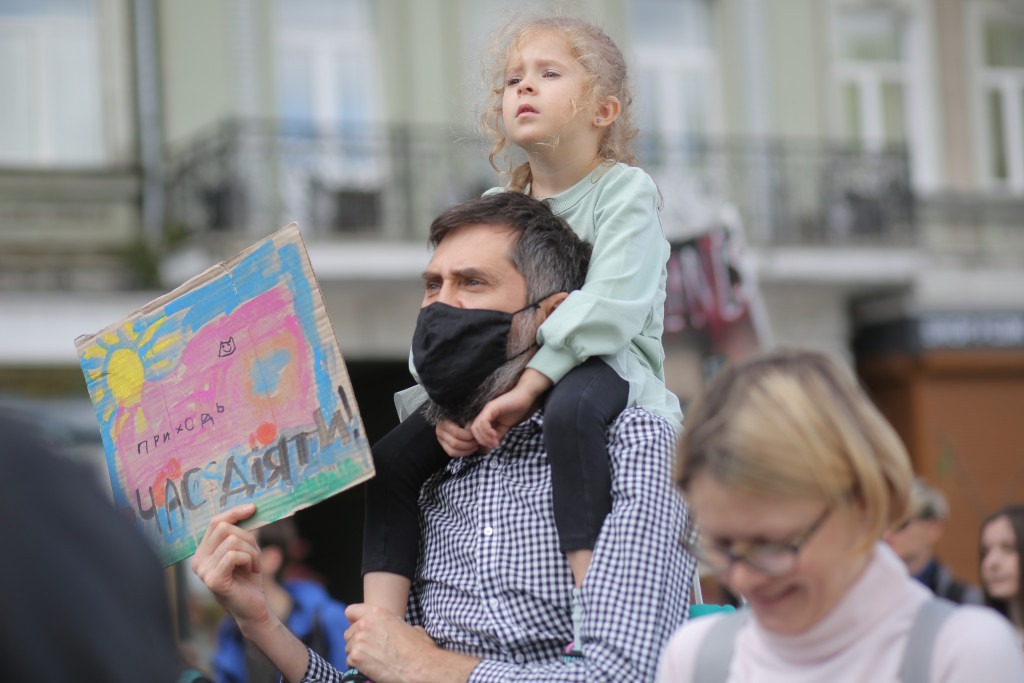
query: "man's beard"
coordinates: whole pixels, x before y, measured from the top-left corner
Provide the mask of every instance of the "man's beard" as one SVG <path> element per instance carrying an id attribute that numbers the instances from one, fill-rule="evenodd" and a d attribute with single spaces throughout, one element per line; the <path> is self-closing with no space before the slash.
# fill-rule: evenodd
<path id="1" fill-rule="evenodd" d="M 484 379 L 476 390 L 457 406 L 445 408 L 428 399 L 425 414 L 426 420 L 435 425 L 442 420 L 449 420 L 461 426 L 467 427 L 488 402 L 513 388 L 534 354 L 528 352 L 536 342 L 537 325 L 532 315 L 520 315 L 514 317 L 509 334 L 508 353 L 509 359 Z"/>

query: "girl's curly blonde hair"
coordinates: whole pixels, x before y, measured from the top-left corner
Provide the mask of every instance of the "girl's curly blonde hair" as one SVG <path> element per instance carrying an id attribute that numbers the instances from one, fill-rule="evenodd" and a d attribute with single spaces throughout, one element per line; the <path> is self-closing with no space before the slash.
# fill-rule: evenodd
<path id="1" fill-rule="evenodd" d="M 485 52 L 483 61 L 484 81 L 488 89 L 481 125 L 484 134 L 492 139 L 493 143 L 488 157 L 491 165 L 499 173 L 510 176 L 509 189 L 522 192 L 532 179 L 529 163 L 525 162 L 513 168 L 510 156 L 505 154 L 503 167 L 499 167 L 496 158 L 511 145 L 502 122 L 502 100 L 505 89 L 507 64 L 510 54 L 527 38 L 543 31 L 556 31 L 565 37 L 571 54 L 584 68 L 587 74 L 582 101 L 573 103 L 577 112 L 595 106 L 604 98 L 614 95 L 620 102 L 620 114 L 607 128 L 598 151 L 599 156 L 609 162 L 620 162 L 634 166 L 639 164 L 631 146 L 638 133 L 632 110 L 633 95 L 626 62 L 620 50 L 607 34 L 596 26 L 578 17 L 521 15 L 504 26 Z"/>

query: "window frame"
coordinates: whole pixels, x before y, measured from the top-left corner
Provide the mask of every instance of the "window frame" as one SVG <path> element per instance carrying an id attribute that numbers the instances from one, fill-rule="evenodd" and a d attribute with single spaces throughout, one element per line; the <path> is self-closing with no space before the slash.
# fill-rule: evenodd
<path id="1" fill-rule="evenodd" d="M 8 31 L 27 40 L 28 71 L 28 115 L 35 123 L 28 132 L 32 139 L 25 153 L 0 156 L 0 167 L 51 167 L 72 169 L 106 167 L 120 160 L 117 151 L 125 147 L 124 138 L 130 138 L 130 124 L 118 111 L 126 105 L 127 82 L 119 81 L 129 78 L 118 62 L 117 53 L 107 44 L 111 27 L 106 23 L 118 20 L 105 0 L 97 0 L 90 15 L 82 17 L 50 15 L 43 8 L 33 15 L 12 17 L 0 15 L 0 32 Z M 61 120 L 54 116 L 59 86 L 50 76 L 61 70 L 60 61 L 53 49 L 69 31 L 87 39 L 86 49 L 92 54 L 94 73 L 82 76 L 92 78 L 95 84 L 91 132 L 87 135 L 95 135 L 95 146 L 71 155 L 60 147 L 61 132 L 56 129 Z"/>
<path id="2" fill-rule="evenodd" d="M 877 105 L 871 115 L 873 130 L 871 140 L 865 138 L 863 149 L 870 151 L 882 149 L 885 144 L 885 135 L 877 122 L 884 120 L 882 89 L 886 83 L 897 82 L 902 86 L 904 95 L 903 115 L 905 142 L 911 163 L 912 183 L 917 190 L 935 190 L 943 181 L 943 157 L 939 134 L 941 108 L 937 101 L 934 66 L 937 62 L 934 29 L 933 10 L 928 0 L 889 0 L 885 3 L 866 0 L 831 0 L 827 20 L 832 47 L 830 56 L 831 68 L 830 100 L 833 104 L 832 129 L 837 139 L 848 140 L 843 99 L 843 85 L 857 78 L 861 86 L 866 84 L 874 88 L 869 99 Z M 839 13 L 844 10 L 887 11 L 900 14 L 903 20 L 901 63 L 881 62 L 874 65 L 868 62 L 843 61 L 839 53 Z"/>
<path id="3" fill-rule="evenodd" d="M 967 18 L 965 24 L 969 71 L 970 104 L 975 152 L 976 176 L 986 190 L 997 193 L 1014 194 L 1024 193 L 1024 67 L 991 67 L 985 64 L 985 29 L 990 21 L 1012 21 L 1024 27 L 1024 13 L 1000 3 L 977 1 L 966 6 Z M 993 140 L 987 100 L 991 92 L 1000 92 L 1003 102 L 1002 109 L 1003 131 L 1007 161 L 1007 177 L 1004 181 L 993 174 L 994 157 L 992 147 Z"/>

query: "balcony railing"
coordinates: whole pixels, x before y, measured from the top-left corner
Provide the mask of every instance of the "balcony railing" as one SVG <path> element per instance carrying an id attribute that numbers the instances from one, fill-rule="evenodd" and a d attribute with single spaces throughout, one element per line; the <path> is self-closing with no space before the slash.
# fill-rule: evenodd
<path id="1" fill-rule="evenodd" d="M 671 207 L 674 192 L 686 197 L 681 210 L 665 217 L 666 222 L 693 220 L 689 217 L 702 215 L 701 204 L 730 203 L 739 210 L 751 243 L 761 246 L 857 245 L 874 246 L 907 246 L 916 240 L 914 195 L 911 188 L 907 151 L 899 149 L 876 152 L 857 151 L 827 142 L 794 139 L 694 138 L 671 144 L 655 140 L 641 143 L 641 156 L 644 167 L 657 179 L 665 197 L 666 207 Z"/>
<path id="2" fill-rule="evenodd" d="M 445 206 L 479 195 L 483 189 L 502 182 L 485 160 L 482 141 L 450 131 L 365 130 L 347 136 L 318 134 L 273 122 L 232 120 L 202 136 L 172 159 L 166 178 L 168 220 L 193 232 L 226 232 L 237 236 L 262 234 L 297 219 L 307 234 L 373 238 L 377 240 L 422 240 L 433 217 Z M 857 152 L 818 142 L 781 140 L 695 139 L 674 143 L 649 138 L 640 145 L 641 162 L 658 183 L 665 200 L 664 222 L 669 233 L 691 232 L 723 202 L 737 206 L 754 245 L 908 245 L 916 241 L 914 200 L 905 150 L 873 153 Z"/>
<path id="3" fill-rule="evenodd" d="M 432 218 L 446 206 L 478 195 L 496 182 L 495 174 L 481 157 L 476 140 L 458 141 L 450 131 L 414 132 L 408 129 L 359 131 L 348 136 L 317 134 L 305 128 L 267 121 L 231 121 L 204 134 L 171 160 L 166 177 L 168 222 L 193 232 L 220 232 L 261 234 L 292 221 L 298 221 L 306 234 L 363 237 L 379 240 L 423 240 Z"/>

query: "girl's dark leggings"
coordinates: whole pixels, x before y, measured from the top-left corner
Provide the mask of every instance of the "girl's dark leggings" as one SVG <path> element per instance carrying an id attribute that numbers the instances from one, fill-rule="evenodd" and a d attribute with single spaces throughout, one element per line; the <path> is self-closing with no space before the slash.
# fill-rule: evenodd
<path id="1" fill-rule="evenodd" d="M 628 383 L 620 377 L 601 359 L 591 358 L 571 371 L 550 390 L 545 402 L 543 437 L 551 469 L 554 515 L 562 552 L 593 548 L 604 520 L 611 508 L 611 474 L 607 446 L 607 428 L 625 407 L 628 399 Z M 377 475 L 367 484 L 362 572 L 385 571 L 413 578 L 419 550 L 419 491 L 428 477 L 444 467 L 450 459 L 436 440 L 434 427 L 424 418 L 422 407 L 371 447 Z"/>

